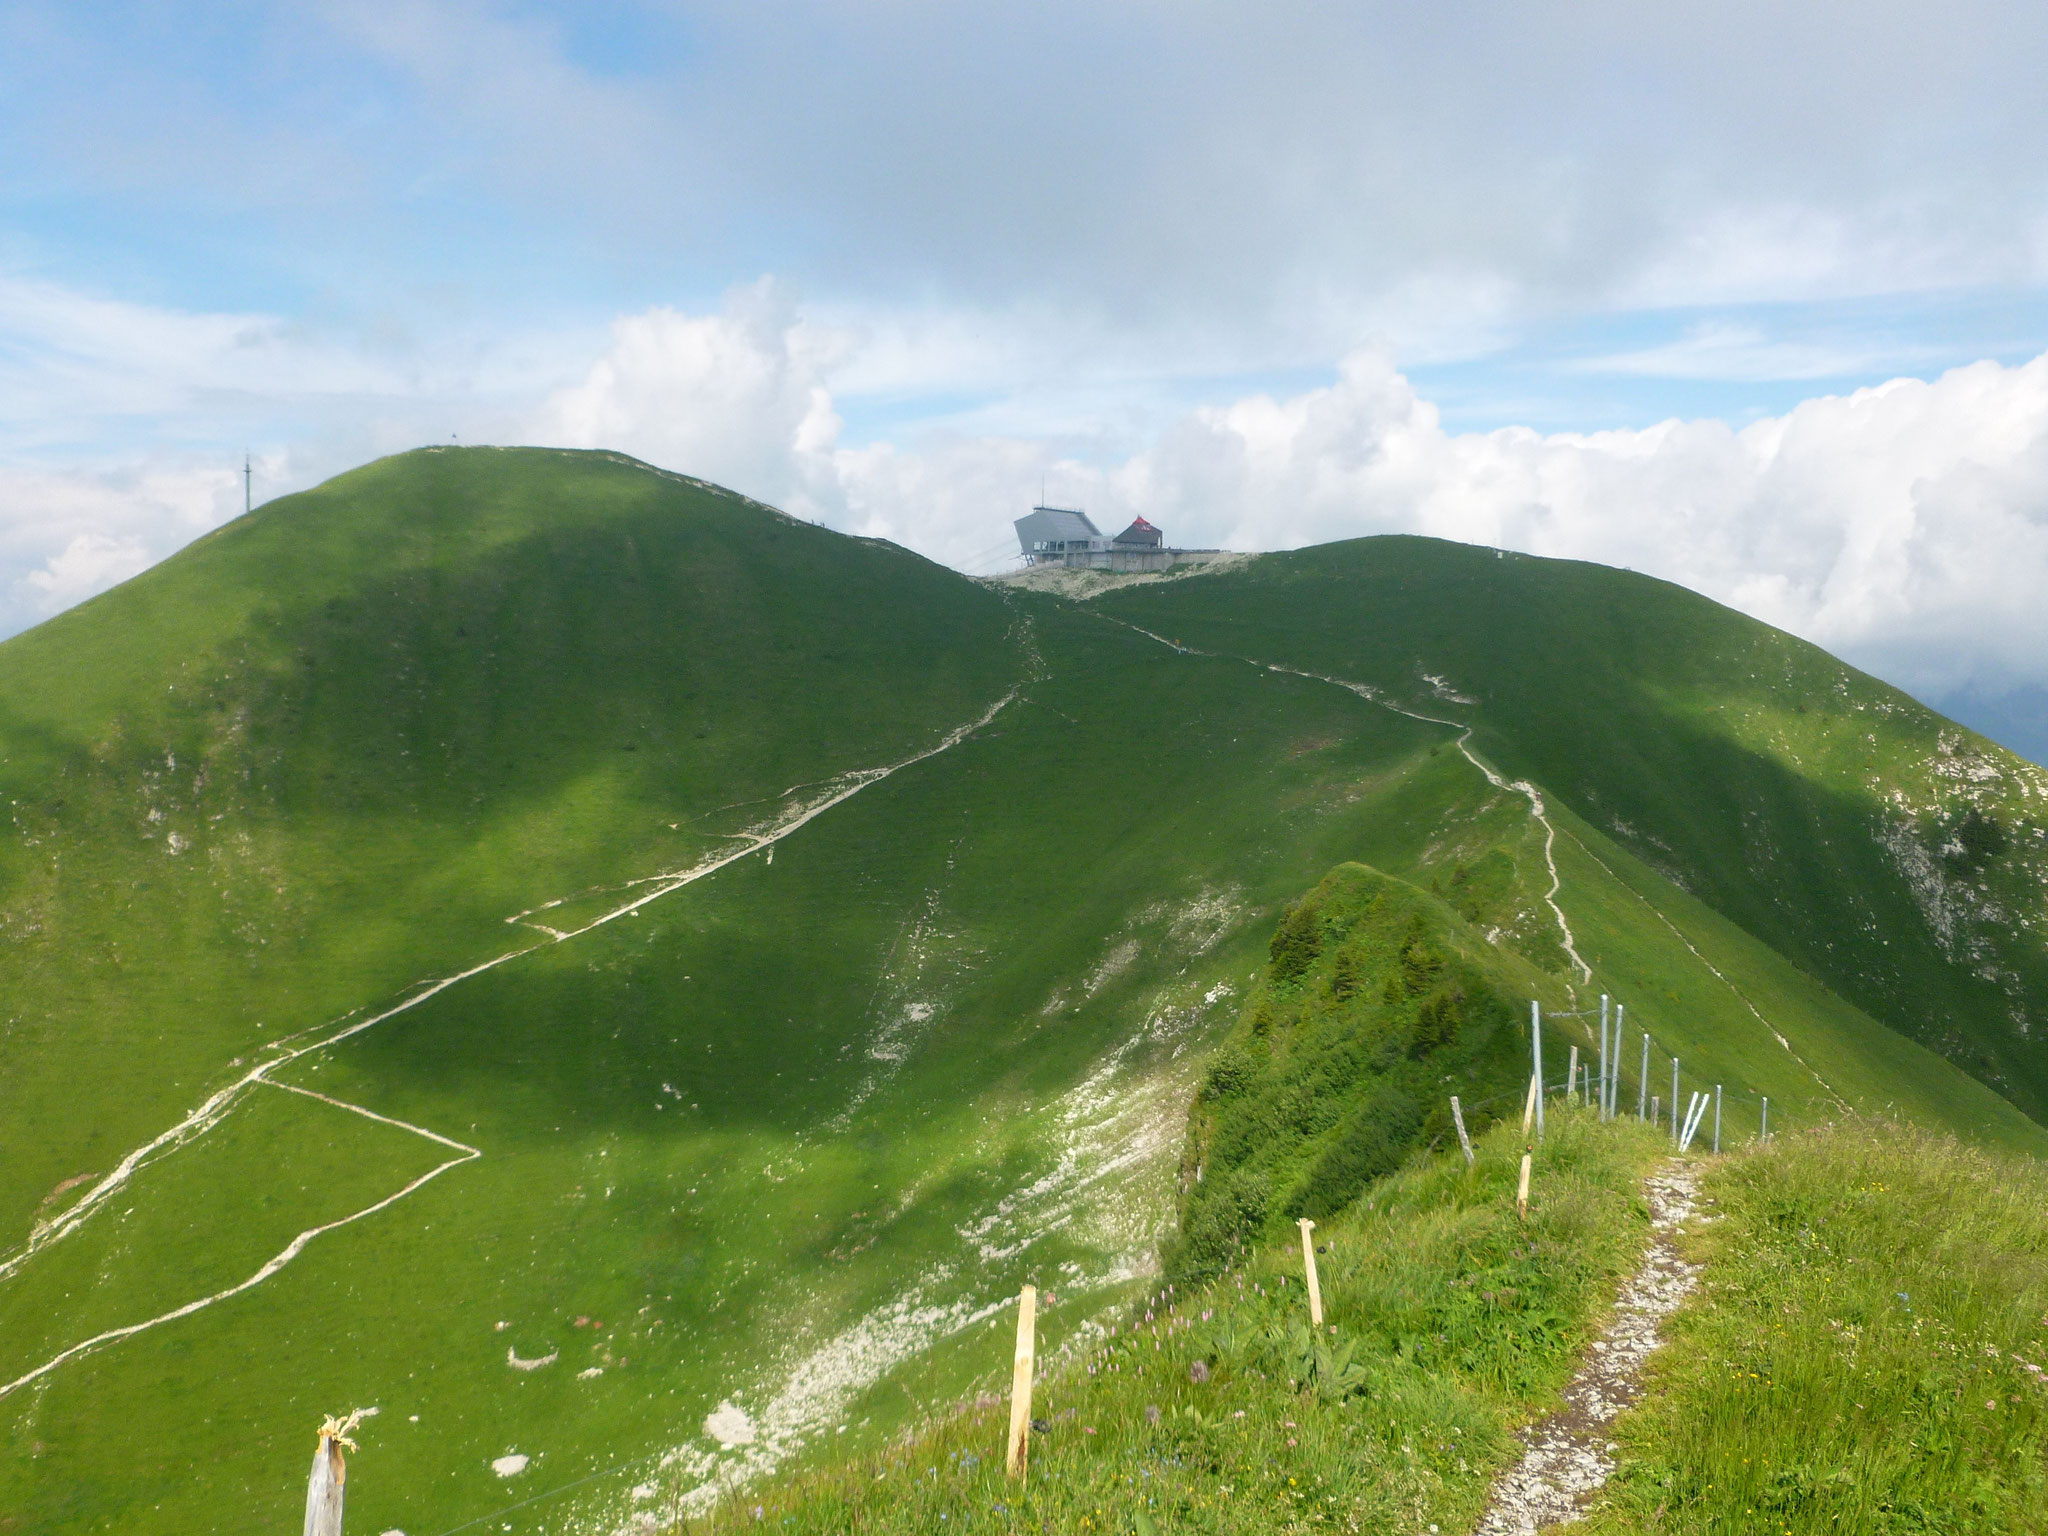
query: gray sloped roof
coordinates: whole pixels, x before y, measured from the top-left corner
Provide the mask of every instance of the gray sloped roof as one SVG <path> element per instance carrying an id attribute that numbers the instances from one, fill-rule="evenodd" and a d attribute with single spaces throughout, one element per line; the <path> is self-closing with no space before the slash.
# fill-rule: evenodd
<path id="1" fill-rule="evenodd" d="M 1038 543 L 1070 543 L 1102 538 L 1100 532 L 1081 511 L 1040 507 L 1027 516 L 1016 520 L 1015 526 L 1022 550 L 1028 554 Z"/>

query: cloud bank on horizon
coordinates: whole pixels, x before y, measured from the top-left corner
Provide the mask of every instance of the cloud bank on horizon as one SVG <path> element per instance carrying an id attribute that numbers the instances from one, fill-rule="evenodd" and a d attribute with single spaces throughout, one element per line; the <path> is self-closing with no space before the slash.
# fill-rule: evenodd
<path id="1" fill-rule="evenodd" d="M 240 454 L 254 451 L 260 497 L 421 441 L 537 441 L 618 448 L 977 572 L 1003 564 L 1010 520 L 1038 495 L 1162 523 L 1177 542 L 1271 549 L 1374 532 L 1417 532 L 1630 566 L 1683 583 L 1820 643 L 2041 757 L 2048 748 L 2048 229 L 2047 11 L 2010 0 L 1957 0 L 1947 7 L 1733 4 L 1698 13 L 1597 3 L 1404 5 L 855 6 L 819 0 L 768 9 L 684 0 L 569 6 L 502 0 L 93 8 L 0 2 L 0 633 L 18 629 L 131 575 L 241 509 Z"/>
<path id="2" fill-rule="evenodd" d="M 1005 521 L 1044 480 L 1106 527 L 1142 513 L 1184 544 L 1267 551 L 1374 533 L 1412 533 L 1629 567 L 1677 581 L 1843 654 L 1923 695 L 2004 690 L 2048 680 L 2048 609 L 2039 596 L 2048 564 L 2048 352 L 2016 367 L 1980 361 L 1927 380 L 1899 378 L 1735 427 L 1721 420 L 1667 420 L 1642 429 L 1542 434 L 1523 427 L 1453 433 L 1385 353 L 1366 349 L 1342 360 L 1333 383 L 1287 395 L 1258 394 L 1184 413 L 1127 456 L 1095 463 L 1058 458 L 1031 437 L 961 436 L 911 452 L 886 443 L 844 447 L 829 375 L 850 365 L 844 340 L 821 335 L 761 285 L 710 316 L 658 311 L 618 321 L 610 348 L 582 381 L 553 395 L 533 420 L 534 441 L 616 449 L 718 480 L 831 526 L 895 540 L 965 570 L 1006 569 L 1016 551 Z"/>

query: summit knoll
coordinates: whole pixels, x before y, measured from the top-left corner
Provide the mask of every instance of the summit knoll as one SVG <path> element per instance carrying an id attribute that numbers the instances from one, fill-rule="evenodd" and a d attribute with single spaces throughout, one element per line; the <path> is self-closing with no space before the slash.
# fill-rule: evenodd
<path id="1" fill-rule="evenodd" d="M 606 453 L 436 448 L 387 459 L 261 509 L 0 650 L 0 1523 L 50 1531 L 270 1531 L 289 1523 L 319 1418 L 369 1407 L 348 1483 L 352 1529 L 615 1532 L 712 1506 L 724 1488 L 890 1444 L 905 1425 L 1007 1369 L 1004 1305 L 1036 1282 L 1052 1353 L 1161 1272 L 1208 1273 L 1306 1211 L 1335 1213 L 1445 1132 L 1447 1094 L 1462 1093 L 1475 1130 L 1515 1110 L 1530 997 L 1582 1048 L 1601 991 L 1620 999 L 1655 1042 L 1652 1084 L 1727 1085 L 1726 1135 L 1818 1122 L 1878 1109 L 2008 1149 L 2044 1146 L 2043 774 L 1807 646 L 1673 588 L 1617 572 L 1408 539 L 1359 540 L 1081 600 L 965 579 L 891 545 L 829 533 L 718 488 Z M 1202 1173 L 1230 1165 L 1228 1206 Z"/>

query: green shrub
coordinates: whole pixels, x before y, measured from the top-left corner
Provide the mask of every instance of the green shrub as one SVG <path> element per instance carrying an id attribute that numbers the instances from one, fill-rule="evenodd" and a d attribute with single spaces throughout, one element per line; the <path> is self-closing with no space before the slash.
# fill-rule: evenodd
<path id="1" fill-rule="evenodd" d="M 1304 1215 L 1318 1219 L 1342 1209 L 1426 1142 L 1449 1135 L 1445 1095 L 1458 1091 L 1482 1118 L 1487 1100 L 1511 1094 L 1521 1080 L 1526 1036 L 1507 994 L 1540 987 L 1536 974 L 1473 932 L 1438 898 L 1360 864 L 1344 864 L 1284 911 L 1271 940 L 1269 977 L 1246 998 L 1236 1032 L 1220 1046 L 1191 1111 L 1186 1169 L 1204 1168 L 1207 1181 L 1185 1185 L 1181 1239 L 1168 1258 L 1168 1274 L 1178 1282 L 1213 1275 L 1247 1240 L 1277 1235 L 1280 1223 Z"/>
<path id="2" fill-rule="evenodd" d="M 1258 1064 L 1251 1052 L 1238 1042 L 1232 1041 L 1219 1050 L 1206 1075 L 1199 1096 L 1205 1102 L 1217 1102 L 1230 1099 L 1244 1092 L 1251 1084 L 1258 1070 Z"/>
<path id="3" fill-rule="evenodd" d="M 1282 985 L 1297 980 L 1306 973 L 1320 952 L 1322 939 L 1317 911 L 1308 901 L 1288 907 L 1270 943 L 1270 977 L 1275 984 Z"/>
<path id="4" fill-rule="evenodd" d="M 1390 1085 L 1381 1089 L 1350 1119 L 1314 1163 L 1287 1200 L 1287 1216 L 1322 1219 L 1349 1206 L 1369 1183 L 1398 1169 L 1416 1142 L 1425 1115 L 1421 1105 L 1407 1088 Z"/>
<path id="5" fill-rule="evenodd" d="M 1187 1218 L 1173 1260 L 1177 1274 L 1210 1277 L 1220 1272 L 1260 1236 L 1265 1226 L 1271 1196 L 1265 1176 L 1252 1170 L 1226 1170 L 1200 1182 L 1189 1202 Z"/>

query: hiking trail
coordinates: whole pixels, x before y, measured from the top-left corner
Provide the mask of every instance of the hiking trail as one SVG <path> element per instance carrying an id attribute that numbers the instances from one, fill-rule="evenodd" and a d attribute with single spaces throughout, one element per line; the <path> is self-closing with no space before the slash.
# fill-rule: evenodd
<path id="1" fill-rule="evenodd" d="M 1661 1342 L 1659 1326 L 1695 1288 L 1700 1270 L 1680 1257 L 1674 1239 L 1697 1215 L 1697 1169 L 1674 1157 L 1645 1180 L 1652 1211 L 1652 1242 L 1639 1268 L 1620 1290 L 1613 1320 L 1591 1347 L 1588 1358 L 1564 1393 L 1564 1408 L 1521 1434 L 1527 1448 L 1521 1461 L 1496 1482 L 1474 1536 L 1529 1536 L 1545 1527 L 1581 1520 L 1591 1497 L 1607 1482 L 1616 1465 L 1607 1427 L 1639 1396 L 1642 1364 Z"/>

